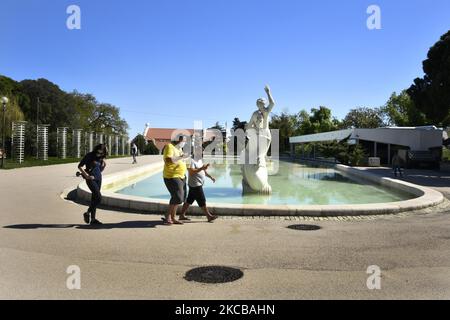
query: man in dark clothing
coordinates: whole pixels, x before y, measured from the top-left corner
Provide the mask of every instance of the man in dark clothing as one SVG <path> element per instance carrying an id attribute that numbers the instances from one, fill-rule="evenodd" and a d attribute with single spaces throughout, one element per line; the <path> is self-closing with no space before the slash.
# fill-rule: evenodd
<path id="1" fill-rule="evenodd" d="M 96 219 L 96 208 L 101 202 L 102 197 L 101 192 L 102 177 L 102 173 L 106 166 L 106 162 L 104 160 L 107 154 L 107 150 L 105 144 L 101 144 L 96 146 L 93 151 L 85 155 L 85 157 L 79 162 L 78 168 L 81 174 L 86 181 L 87 185 L 92 193 L 90 206 L 87 212 L 83 214 L 84 219 L 85 223 L 93 225 L 98 225 L 102 223 Z"/>

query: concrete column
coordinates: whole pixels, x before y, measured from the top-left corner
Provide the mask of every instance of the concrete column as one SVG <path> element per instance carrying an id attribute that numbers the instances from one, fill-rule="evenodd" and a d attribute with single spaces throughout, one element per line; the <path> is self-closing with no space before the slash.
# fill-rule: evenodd
<path id="1" fill-rule="evenodd" d="M 374 157 L 377 157 L 377 142 L 374 142 Z"/>
<path id="2" fill-rule="evenodd" d="M 391 152 L 391 144 L 388 144 L 388 164 L 390 167 L 391 163 L 391 154 L 390 156 Z"/>

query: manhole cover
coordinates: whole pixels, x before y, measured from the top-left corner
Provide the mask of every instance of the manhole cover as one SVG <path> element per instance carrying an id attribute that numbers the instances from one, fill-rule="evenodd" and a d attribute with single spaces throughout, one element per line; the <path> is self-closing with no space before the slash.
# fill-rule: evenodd
<path id="1" fill-rule="evenodd" d="M 287 227 L 287 228 L 295 230 L 306 231 L 313 231 L 321 229 L 322 228 L 316 225 L 309 225 L 299 224 L 297 225 L 291 225 Z"/>
<path id="2" fill-rule="evenodd" d="M 186 273 L 185 278 L 188 281 L 192 281 L 204 283 L 223 283 L 232 282 L 242 278 L 244 274 L 241 270 L 234 268 L 222 266 L 208 266 L 204 267 L 195 268 L 190 270 Z"/>

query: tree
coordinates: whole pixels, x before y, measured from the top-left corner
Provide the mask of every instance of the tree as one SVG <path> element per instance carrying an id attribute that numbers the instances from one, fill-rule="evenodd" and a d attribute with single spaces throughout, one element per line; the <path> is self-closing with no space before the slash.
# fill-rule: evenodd
<path id="1" fill-rule="evenodd" d="M 132 141 L 132 143 L 135 143 L 138 149 L 138 152 L 142 154 L 146 147 L 147 142 L 142 134 L 138 134 Z"/>
<path id="2" fill-rule="evenodd" d="M 427 118 L 434 124 L 439 125 L 446 126 L 450 125 L 450 30 L 444 34 L 436 44 L 430 48 L 426 59 L 423 63 L 423 70 L 426 75 L 422 78 L 416 78 L 411 86 L 407 91 L 418 110 L 424 113 Z"/>
<path id="3" fill-rule="evenodd" d="M 235 131 L 238 129 L 246 130 L 245 129 L 246 124 L 247 126 L 247 122 L 245 121 L 240 121 L 240 119 L 238 118 L 234 118 L 233 123 L 232 129 Z"/>
<path id="4" fill-rule="evenodd" d="M 56 127 L 66 127 L 101 132 L 108 134 L 126 134 L 129 125 L 121 118 L 119 109 L 111 104 L 99 103 L 93 95 L 76 92 L 68 93 L 62 90 L 55 84 L 45 79 L 17 81 L 0 75 L 0 94 L 7 96 L 10 100 L 7 111 L 7 138 L 10 134 L 11 121 L 24 120 L 28 122 L 25 142 L 27 155 L 35 154 L 36 142 L 36 123 L 50 124 L 49 141 L 49 155 L 56 155 Z"/>
<path id="5" fill-rule="evenodd" d="M 375 109 L 364 107 L 350 110 L 350 111 L 346 116 L 343 121 L 343 126 L 346 128 L 378 128 L 384 125 L 383 119 L 383 115 L 381 110 L 377 108 Z"/>
<path id="6" fill-rule="evenodd" d="M 216 122 L 214 126 L 213 126 L 208 129 L 214 129 L 218 130 L 222 132 L 225 130 L 225 127 L 219 124 L 221 123 L 217 122 Z"/>
<path id="7" fill-rule="evenodd" d="M 348 139 L 343 139 L 345 140 L 319 143 L 317 146 L 319 151 L 321 155 L 327 158 L 335 158 L 339 162 L 346 165 L 357 166 L 361 165 L 363 161 L 367 156 L 362 146 L 358 144 L 352 145 L 348 144 Z"/>
<path id="8" fill-rule="evenodd" d="M 314 133 L 314 129 L 310 120 L 310 116 L 308 112 L 305 110 L 301 110 L 297 115 L 299 127 L 298 128 L 298 134 L 301 135 L 305 135 Z"/>
<path id="9" fill-rule="evenodd" d="M 286 151 L 290 150 L 289 138 L 295 135 L 298 131 L 298 120 L 296 115 L 291 115 L 283 111 L 280 115 L 275 115 L 273 116 L 269 125 L 271 129 L 278 129 L 279 131 L 280 151 Z"/>
<path id="10" fill-rule="evenodd" d="M 337 119 L 333 118 L 331 110 L 328 108 L 320 105 L 319 109 L 315 108 L 311 109 L 311 113 L 309 121 L 311 125 L 309 129 L 310 133 L 317 133 L 328 132 L 333 131 L 338 129 L 337 124 L 338 123 Z"/>
<path id="11" fill-rule="evenodd" d="M 148 141 L 144 148 L 142 152 L 142 154 L 147 155 L 157 155 L 159 154 L 159 150 L 158 149 L 152 141 Z"/>
<path id="12" fill-rule="evenodd" d="M 86 94 L 80 93 L 76 90 L 70 93 L 70 98 L 71 98 L 76 110 L 76 114 L 73 120 L 73 125 L 78 128 L 86 130 L 92 130 L 95 129 L 91 127 L 91 123 L 93 119 L 98 103 L 95 97 L 91 94 Z"/>
<path id="13" fill-rule="evenodd" d="M 11 126 L 10 124 L 14 121 L 21 121 L 25 119 L 24 115 L 20 107 L 19 108 L 18 98 L 16 94 L 19 89 L 18 83 L 11 79 L 0 75 L 0 97 L 6 96 L 9 100 L 7 106 L 5 115 L 6 123 L 5 134 L 8 139 L 11 135 Z M 0 116 L 0 129 L 3 125 L 3 120 Z M 0 112 L 2 107 L 0 104 Z"/>
<path id="14" fill-rule="evenodd" d="M 95 131 L 103 131 L 106 133 L 127 134 L 126 133 L 128 129 L 128 125 L 126 121 L 120 117 L 120 110 L 116 106 L 106 103 L 100 103 L 96 105 L 93 113 L 90 117 L 90 128 Z"/>
<path id="15" fill-rule="evenodd" d="M 425 115 L 416 108 L 414 103 L 410 97 L 405 90 L 398 95 L 394 92 L 390 97 L 386 104 L 381 108 L 383 114 L 385 115 L 386 121 L 389 125 L 402 126 L 424 126 L 427 122 Z"/>
<path id="16" fill-rule="evenodd" d="M 26 120 L 35 124 L 37 123 L 38 99 L 39 97 L 39 123 L 45 124 L 49 124 L 53 127 L 71 127 L 76 113 L 76 109 L 68 94 L 60 89 L 57 85 L 45 79 L 39 79 L 37 80 L 25 80 L 20 82 L 20 90 L 24 95 L 19 103 L 25 116 Z"/>

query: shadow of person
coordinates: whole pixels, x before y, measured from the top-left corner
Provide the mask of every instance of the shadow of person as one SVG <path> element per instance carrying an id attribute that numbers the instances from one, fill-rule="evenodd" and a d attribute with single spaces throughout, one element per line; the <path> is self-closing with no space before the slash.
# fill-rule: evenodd
<path id="1" fill-rule="evenodd" d="M 126 222 L 112 223 L 105 223 L 101 225 L 72 224 L 22 224 L 5 226 L 2 228 L 13 229 L 27 230 L 32 229 L 68 229 L 73 228 L 87 230 L 110 229 L 129 229 L 150 228 L 154 228 L 159 225 L 163 225 L 163 221 L 124 221 Z"/>

